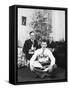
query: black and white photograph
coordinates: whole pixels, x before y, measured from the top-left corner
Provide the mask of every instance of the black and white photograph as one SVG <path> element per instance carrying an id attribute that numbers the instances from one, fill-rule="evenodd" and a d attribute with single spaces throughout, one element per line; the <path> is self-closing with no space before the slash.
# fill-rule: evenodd
<path id="1" fill-rule="evenodd" d="M 15 6 L 11 6 L 9 10 L 10 23 L 10 27 L 9 38 L 10 36 L 9 43 L 10 48 L 9 61 L 9 82 L 13 84 L 24 84 L 41 83 L 62 82 L 66 82 L 67 80 L 67 8 L 46 7 L 32 6 L 25 6 L 13 5 Z"/>
<path id="2" fill-rule="evenodd" d="M 26 82 L 43 81 L 47 82 L 54 81 L 61 81 L 66 80 L 66 71 L 67 73 L 66 66 L 67 66 L 66 61 L 67 63 L 66 56 L 66 39 L 65 32 L 66 34 L 65 17 L 65 10 L 58 10 L 48 9 L 26 8 L 18 8 L 17 11 L 18 11 L 17 13 L 18 25 L 17 23 L 18 31 L 18 43 L 17 47 L 18 51 L 17 66 L 18 67 L 17 72 L 17 82 Z"/>

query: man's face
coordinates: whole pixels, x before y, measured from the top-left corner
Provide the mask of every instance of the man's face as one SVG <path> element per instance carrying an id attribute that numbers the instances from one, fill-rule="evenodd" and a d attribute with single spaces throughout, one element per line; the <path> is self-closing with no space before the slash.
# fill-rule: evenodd
<path id="1" fill-rule="evenodd" d="M 47 47 L 47 42 L 43 42 L 42 41 L 41 46 L 43 49 Z"/>
<path id="2" fill-rule="evenodd" d="M 30 35 L 30 38 L 33 40 L 35 40 L 35 33 L 32 32 Z"/>

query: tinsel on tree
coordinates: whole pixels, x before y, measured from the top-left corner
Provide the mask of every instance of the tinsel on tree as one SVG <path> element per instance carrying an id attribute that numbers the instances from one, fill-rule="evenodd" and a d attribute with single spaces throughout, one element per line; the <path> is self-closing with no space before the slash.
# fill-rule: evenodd
<path id="1" fill-rule="evenodd" d="M 52 29 L 51 24 L 49 20 L 49 14 L 50 14 L 48 10 L 43 10 L 37 9 L 39 10 L 35 10 L 35 12 L 32 17 L 32 21 L 31 21 L 30 25 L 36 33 L 36 37 L 37 41 L 40 37 L 42 38 L 49 39 L 50 33 L 52 32 L 51 27 Z"/>

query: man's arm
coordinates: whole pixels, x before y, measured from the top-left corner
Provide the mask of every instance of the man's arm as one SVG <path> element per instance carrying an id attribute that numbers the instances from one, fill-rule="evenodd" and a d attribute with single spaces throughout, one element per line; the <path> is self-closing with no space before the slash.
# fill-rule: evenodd
<path id="1" fill-rule="evenodd" d="M 35 52 L 31 59 L 30 60 L 30 67 L 31 71 L 33 71 L 33 67 L 34 69 L 33 64 L 36 59 L 37 55 L 36 50 Z"/>
<path id="2" fill-rule="evenodd" d="M 55 63 L 55 58 L 52 53 L 53 52 L 49 51 L 49 57 L 51 61 L 50 66 L 48 68 L 49 72 L 51 72 Z"/>
<path id="3" fill-rule="evenodd" d="M 25 55 L 28 51 L 28 48 L 27 41 L 25 41 L 23 48 L 23 52 Z"/>
<path id="4" fill-rule="evenodd" d="M 48 55 L 51 61 L 51 63 L 49 67 L 45 69 L 43 70 L 45 71 L 49 71 L 47 70 L 52 71 L 52 68 L 55 63 L 55 58 L 50 50 L 49 52 L 48 50 Z"/>
<path id="5" fill-rule="evenodd" d="M 30 60 L 30 68 L 32 72 L 33 70 L 33 69 L 37 67 L 38 68 L 44 69 L 43 68 L 43 66 L 39 63 L 38 59 L 36 62 L 36 59 L 39 55 L 40 51 L 39 53 L 39 50 L 35 51 L 35 52 L 31 59 Z"/>
<path id="6" fill-rule="evenodd" d="M 51 62 L 50 66 L 53 66 L 55 63 L 55 58 L 50 50 L 48 49 L 47 53 L 49 58 L 50 58 Z"/>
<path id="7" fill-rule="evenodd" d="M 55 63 L 55 58 L 52 53 L 53 52 L 49 51 L 49 57 L 51 61 L 50 67 L 51 65 L 52 67 Z"/>

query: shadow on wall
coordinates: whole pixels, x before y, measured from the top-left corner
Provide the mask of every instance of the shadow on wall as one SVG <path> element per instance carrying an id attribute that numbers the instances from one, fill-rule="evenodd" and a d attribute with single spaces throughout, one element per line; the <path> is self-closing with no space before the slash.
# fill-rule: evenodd
<path id="1" fill-rule="evenodd" d="M 65 45 L 66 46 L 65 44 L 67 43 L 63 42 L 55 42 L 56 47 L 54 53 L 54 55 L 56 59 L 56 64 L 60 67 L 64 68 L 65 70 L 66 64 L 66 57 L 65 59 L 66 55 L 65 57 L 66 49 Z"/>

